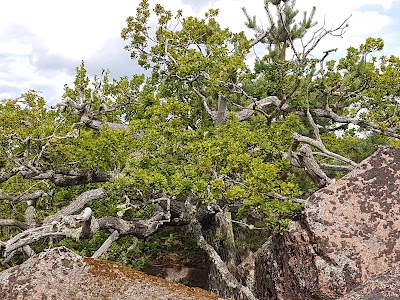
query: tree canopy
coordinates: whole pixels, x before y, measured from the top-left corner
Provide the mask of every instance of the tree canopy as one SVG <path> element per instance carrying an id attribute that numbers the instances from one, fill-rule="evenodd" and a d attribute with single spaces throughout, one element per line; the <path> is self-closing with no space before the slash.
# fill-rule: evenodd
<path id="1" fill-rule="evenodd" d="M 243 32 L 235 33 L 217 23 L 218 9 L 209 10 L 202 19 L 167 10 L 158 4 L 152 11 L 147 0 L 141 0 L 135 15 L 128 18 L 121 35 L 131 56 L 147 71 L 148 76 L 135 74 L 117 79 L 110 79 L 108 71 L 89 79 L 83 62 L 76 70 L 74 85 L 66 87 L 62 99 L 52 108 L 37 91 L 28 91 L 19 98 L 3 100 L 0 105 L 0 213 L 2 264 L 7 267 L 51 245 L 66 245 L 85 255 L 110 258 L 138 267 L 149 237 L 166 228 L 183 228 L 207 254 L 222 276 L 250 299 L 254 296 L 233 277 L 231 270 L 242 258 L 234 239 L 236 230 L 261 231 L 265 241 L 269 233 L 284 231 L 290 221 L 301 217 L 303 204 L 311 193 L 329 184 L 353 168 L 382 144 L 399 145 L 400 58 L 395 56 L 374 56 L 385 46 L 381 38 L 369 38 L 361 45 L 347 49 L 347 55 L 337 60 L 329 60 L 329 55 L 338 49 L 327 49 L 319 56 L 314 52 L 321 39 L 344 35 L 348 20 L 331 29 L 319 28 L 313 20 L 315 7 L 298 22 L 295 1 L 265 1 L 265 10 L 270 23 L 265 31 L 244 9 L 248 27 L 254 31 L 254 38 L 247 37 Z M 265 44 L 265 54 L 256 60 L 254 67 L 245 64 L 251 50 L 256 44 Z M 227 237 L 223 246 L 217 244 L 206 232 Z M 149 19 L 152 12 L 158 17 L 157 28 L 150 28 Z M 222 216 L 226 223 L 223 228 L 215 219 Z M 221 254 L 228 248 L 228 255 Z"/>

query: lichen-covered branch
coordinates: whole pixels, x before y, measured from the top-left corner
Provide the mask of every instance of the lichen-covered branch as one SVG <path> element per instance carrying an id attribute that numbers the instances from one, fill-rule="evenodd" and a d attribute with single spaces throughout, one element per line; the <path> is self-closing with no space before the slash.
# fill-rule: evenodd
<path id="1" fill-rule="evenodd" d="M 229 287 L 237 291 L 250 300 L 257 300 L 257 299 L 248 287 L 242 285 L 234 276 L 229 270 L 227 266 L 215 249 L 206 241 L 201 231 L 201 225 L 197 221 L 193 220 L 191 224 L 191 229 L 197 241 L 198 246 L 206 252 L 211 261 L 214 265 L 227 285 Z"/>
<path id="2" fill-rule="evenodd" d="M 133 235 L 139 238 L 147 237 L 153 234 L 162 226 L 169 221 L 169 213 L 164 211 L 160 207 L 151 218 L 145 220 L 129 221 L 113 217 L 105 217 L 97 219 L 92 215 L 92 211 L 88 206 L 78 215 L 69 215 L 65 216 L 59 215 L 56 217 L 47 219 L 51 222 L 38 227 L 27 229 L 7 240 L 0 243 L 0 247 L 4 249 L 3 254 L 5 258 L 13 254 L 17 250 L 38 240 L 45 238 L 61 238 L 86 239 L 91 237 L 101 230 L 108 229 L 112 229 L 118 232 L 118 235 Z M 18 225 L 24 228 L 27 228 L 14 220 L 14 222 L 8 221 L 3 225 Z M 71 207 L 70 210 L 64 210 L 64 212 L 69 211 L 73 211 Z M 84 224 L 80 227 L 77 225 L 82 223 Z M 72 208 L 75 210 L 76 206 Z"/>
<path id="3" fill-rule="evenodd" d="M 303 169 L 313 182 L 320 188 L 322 188 L 334 182 L 334 180 L 330 179 L 322 170 L 318 163 L 316 161 L 313 155 L 311 148 L 307 144 L 301 145 L 300 152 L 294 152 L 293 149 L 288 153 L 286 153 L 286 158 L 295 166 Z"/>
<path id="4" fill-rule="evenodd" d="M 45 191 L 41 190 L 37 191 L 33 193 L 27 194 L 23 194 L 19 196 L 14 196 L 8 195 L 4 193 L 0 189 L 0 200 L 8 200 L 14 203 L 36 200 L 40 198 L 48 195 Z"/>
<path id="5" fill-rule="evenodd" d="M 55 214 L 46 218 L 44 221 L 45 224 L 52 223 L 52 222 L 61 220 L 63 217 L 68 216 L 76 212 L 81 210 L 91 201 L 96 200 L 100 200 L 105 197 L 106 194 L 103 188 L 99 188 L 99 189 L 90 190 L 85 192 L 80 195 L 73 201 L 67 206 L 60 210 Z"/>
<path id="6" fill-rule="evenodd" d="M 14 226 L 19 228 L 23 230 L 27 230 L 29 228 L 28 224 L 27 224 L 23 222 L 12 219 L 0 219 L 0 227 L 3 226 Z"/>

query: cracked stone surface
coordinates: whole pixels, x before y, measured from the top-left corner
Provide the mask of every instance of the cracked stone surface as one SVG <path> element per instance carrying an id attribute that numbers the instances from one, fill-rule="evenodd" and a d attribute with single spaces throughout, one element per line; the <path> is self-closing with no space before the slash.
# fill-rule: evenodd
<path id="1" fill-rule="evenodd" d="M 400 274 L 400 149 L 393 147 L 382 147 L 373 155 L 360 163 L 358 167 L 338 181 L 317 192 L 309 198 L 305 207 L 305 215 L 302 221 L 292 223 L 289 232 L 283 235 L 273 237 L 258 252 L 255 263 L 256 293 L 260 299 L 305 300 L 336 299 L 382 274 L 395 275 Z"/>
<path id="2" fill-rule="evenodd" d="M 79 256 L 65 248 L 57 248 L 36 255 L 20 265 L 4 271 L 0 273 L 0 300 L 35 300 L 50 299 L 75 300 L 79 299 L 90 300 L 123 300 L 146 300 L 150 299 L 159 300 L 173 300 L 200 299 L 215 300 L 219 299 L 216 295 L 200 289 L 189 288 L 157 277 L 147 275 L 138 271 L 124 267 L 117 263 L 109 261 L 103 261 Z"/>

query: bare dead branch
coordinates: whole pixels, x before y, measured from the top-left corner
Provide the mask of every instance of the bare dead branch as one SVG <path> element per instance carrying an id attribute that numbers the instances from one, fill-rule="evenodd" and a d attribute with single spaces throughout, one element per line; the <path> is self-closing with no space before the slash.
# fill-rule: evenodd
<path id="1" fill-rule="evenodd" d="M 67 118 L 68 117 L 65 117 L 61 119 L 55 127 L 52 134 L 49 136 L 45 138 L 47 138 L 47 142 L 43 145 L 39 153 L 34 161 L 37 166 L 38 163 L 41 159 L 46 149 L 50 144 L 52 140 L 56 138 L 60 139 L 71 138 L 71 136 L 67 134 L 67 136 L 63 137 L 57 137 L 56 134 L 57 132 L 60 128 L 65 122 Z"/>
<path id="2" fill-rule="evenodd" d="M 89 220 L 92 215 L 92 210 L 88 207 L 84 209 L 81 214 L 77 215 L 69 215 L 62 218 L 62 222 L 72 227 L 76 227 L 78 223 L 84 222 L 88 220 Z"/>
<path id="3" fill-rule="evenodd" d="M 339 49 L 338 48 L 334 48 L 329 50 L 323 51 L 324 55 L 320 60 L 321 65 L 321 69 L 323 69 L 323 65 L 322 65 L 323 63 L 330 53 L 335 52 Z"/>
<path id="4" fill-rule="evenodd" d="M 58 228 L 53 226 L 49 224 L 44 226 L 28 229 L 16 235 L 7 241 L 3 242 L 4 252 L 3 256 L 6 258 L 10 255 L 12 255 L 14 251 L 24 246 L 32 243 L 40 239 L 48 237 L 54 237 L 52 238 L 61 237 L 65 237 L 67 233 L 59 231 L 58 232 Z M 58 224 L 53 224 L 56 225 Z"/>
<path id="5" fill-rule="evenodd" d="M 262 111 L 266 109 L 268 107 L 272 106 L 280 108 L 283 110 L 289 110 L 289 106 L 286 104 L 281 105 L 283 104 L 282 103 L 276 96 L 271 96 L 264 98 L 255 102 L 255 103 L 251 104 L 241 111 L 235 113 L 235 114 L 241 122 L 248 119 L 252 116 L 258 111 Z"/>
<path id="6" fill-rule="evenodd" d="M 18 170 L 15 169 L 9 172 L 1 172 L 0 175 L 0 183 L 2 183 L 6 181 L 18 173 Z"/>
<path id="7" fill-rule="evenodd" d="M 35 226 L 35 209 L 31 202 L 32 201 L 27 201 L 28 206 L 25 212 L 25 221 L 27 225 L 31 228 Z"/>
<path id="8" fill-rule="evenodd" d="M 63 217 L 71 215 L 76 212 L 79 211 L 85 207 L 90 201 L 103 199 L 104 198 L 106 194 L 103 188 L 97 188 L 99 189 L 90 190 L 85 192 L 80 195 L 73 201 L 67 206 L 60 210 L 55 214 L 46 218 L 44 221 L 44 224 L 48 224 L 56 221 L 56 222 L 60 221 Z"/>
<path id="9" fill-rule="evenodd" d="M 269 196 L 276 199 L 283 201 L 288 201 L 288 200 L 293 202 L 301 204 L 305 204 L 306 202 L 306 200 L 289 196 L 285 196 L 275 193 L 269 193 L 268 196 Z"/>
<path id="10" fill-rule="evenodd" d="M 160 211 L 156 213 L 155 212 L 154 216 L 147 220 L 127 221 L 119 218 L 113 217 L 105 217 L 98 219 L 98 224 L 101 229 L 113 229 L 118 231 L 120 235 L 133 235 L 139 238 L 144 238 L 150 236 L 156 232 L 159 228 L 169 221 L 169 219 L 165 212 Z"/>
<path id="11" fill-rule="evenodd" d="M 0 190 L 0 200 L 8 200 L 14 203 L 17 203 L 27 201 L 31 201 L 36 200 L 42 197 L 48 196 L 48 195 L 45 191 L 41 190 L 35 192 L 30 194 L 24 194 L 17 196 L 13 196 L 5 194 L 4 192 Z"/>
<path id="12" fill-rule="evenodd" d="M 246 222 L 236 221 L 237 220 L 232 220 L 232 223 L 238 224 L 240 227 L 252 230 L 267 230 L 271 228 L 269 227 L 255 227 L 255 226 L 251 224 L 247 224 Z"/>
<path id="13" fill-rule="evenodd" d="M 0 226 L 15 226 L 23 230 L 27 230 L 29 228 L 28 224 L 27 224 L 23 222 L 11 219 L 0 219 Z"/>
<path id="14" fill-rule="evenodd" d="M 301 145 L 300 152 L 294 152 L 295 148 L 291 149 L 291 151 L 284 156 L 290 161 L 292 165 L 303 169 L 313 182 L 320 188 L 322 188 L 334 182 L 334 180 L 330 179 L 321 169 L 319 165 L 315 160 L 311 148 L 307 144 Z"/>
<path id="15" fill-rule="evenodd" d="M 27 246 L 22 247 L 23 251 L 30 257 L 31 257 L 36 254 L 35 252 L 30 246 L 26 245 Z"/>
<path id="16" fill-rule="evenodd" d="M 198 96 L 202 99 L 203 105 L 206 111 L 210 117 L 214 122 L 215 119 L 215 112 L 214 114 L 208 105 L 207 101 L 207 97 L 202 93 L 195 88 L 193 84 L 192 83 L 192 88 L 193 90 L 196 94 Z"/>
<path id="17" fill-rule="evenodd" d="M 357 163 L 356 163 L 350 159 L 346 158 L 342 156 L 332 152 L 326 149 L 322 142 L 317 140 L 314 140 L 308 137 L 300 135 L 296 133 L 294 135 L 294 139 L 299 142 L 306 143 L 310 145 L 315 147 L 330 157 L 343 162 L 347 164 L 352 165 L 353 167 L 357 166 Z"/>
<path id="18" fill-rule="evenodd" d="M 27 229 L 6 241 L 1 241 L 0 247 L 4 248 L 4 252 L 3 256 L 6 258 L 13 255 L 15 251 L 38 240 L 45 238 L 70 238 L 77 239 L 84 238 L 86 239 L 91 237 L 100 230 L 107 229 L 117 230 L 120 235 L 133 235 L 143 239 L 153 234 L 163 225 L 169 221 L 168 214 L 159 209 L 151 218 L 146 220 L 128 221 L 119 218 L 107 217 L 97 219 L 93 217 L 91 209 L 87 207 L 78 215 L 68 215 L 61 218 L 50 218 L 52 223 L 46 223 L 39 227 Z M 11 224 L 22 225 L 18 223 L 7 222 Z M 83 222 L 83 226 L 79 227 L 76 226 Z"/>
<path id="19" fill-rule="evenodd" d="M 335 28 L 332 28 L 328 30 L 325 29 L 324 26 L 322 27 L 314 33 L 312 37 L 309 41 L 305 46 L 303 52 L 303 57 L 306 58 L 317 46 L 324 37 L 328 35 L 337 36 L 343 36 L 347 27 L 348 27 L 347 21 L 351 18 L 351 15 L 345 19 L 340 25 Z M 309 46 L 308 50 L 305 49 Z"/>
<path id="20" fill-rule="evenodd" d="M 80 171 L 68 170 L 46 170 L 42 171 L 36 167 L 32 168 L 31 166 L 22 166 L 18 168 L 16 173 L 20 173 L 25 179 L 44 180 L 48 180 L 57 186 L 71 186 L 79 184 L 83 184 L 99 182 L 106 182 L 113 178 L 120 176 L 121 175 L 114 172 L 101 172 L 94 170 L 84 170 Z"/>
<path id="21" fill-rule="evenodd" d="M 106 253 L 111 246 L 113 242 L 115 242 L 119 237 L 119 232 L 116 230 L 115 229 L 112 233 L 101 246 L 92 256 L 92 258 L 99 259 Z"/>
<path id="22" fill-rule="evenodd" d="M 309 113 L 314 117 L 319 117 L 326 118 L 338 123 L 347 124 L 352 124 L 357 125 L 364 129 L 368 130 L 398 139 L 400 139 L 400 134 L 395 129 L 389 128 L 383 129 L 381 128 L 373 122 L 360 119 L 355 117 L 343 116 L 336 114 L 333 110 L 328 107 L 324 109 L 309 109 Z M 288 113 L 293 113 L 298 116 L 303 116 L 307 117 L 307 112 L 303 110 L 297 110 L 280 100 L 275 96 L 268 96 L 268 97 L 255 101 L 255 103 L 248 106 L 241 111 L 235 113 L 239 120 L 242 121 L 249 119 L 252 116 L 259 110 L 264 110 L 268 107 L 277 107 L 281 112 Z"/>
<path id="23" fill-rule="evenodd" d="M 331 171 L 340 172 L 349 172 L 353 170 L 354 168 L 354 166 L 350 165 L 335 165 L 323 163 L 321 163 L 319 164 L 322 169 Z"/>
<path id="24" fill-rule="evenodd" d="M 115 131 L 122 130 L 128 131 L 129 130 L 129 126 L 125 124 L 108 122 L 106 121 L 97 120 L 87 116 L 88 115 L 85 115 L 81 117 L 81 124 L 95 130 L 101 130 L 101 129 L 106 127 L 111 129 Z"/>

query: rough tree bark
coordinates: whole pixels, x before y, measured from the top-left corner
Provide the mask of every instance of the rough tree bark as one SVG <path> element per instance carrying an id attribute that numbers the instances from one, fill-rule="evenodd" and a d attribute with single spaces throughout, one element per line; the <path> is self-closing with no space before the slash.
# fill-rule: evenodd
<path id="1" fill-rule="evenodd" d="M 207 254 L 210 260 L 218 272 L 228 288 L 232 291 L 226 296 L 230 297 L 234 294 L 238 300 L 240 299 L 253 300 L 257 300 L 257 299 L 249 288 L 241 284 L 230 271 L 225 263 L 217 252 L 205 239 L 202 233 L 200 223 L 193 219 L 190 225 L 191 229 L 199 247 L 204 250 Z M 219 296 L 224 296 L 223 294 Z"/>
<path id="2" fill-rule="evenodd" d="M 222 211 L 215 215 L 216 228 L 216 232 L 217 238 L 219 235 L 221 240 L 219 245 L 217 244 L 215 248 L 220 255 L 223 261 L 226 262 L 228 269 L 232 272 L 234 272 L 237 264 L 237 259 L 236 255 L 237 251 L 235 243 L 235 239 L 233 229 L 231 212 L 227 211 Z"/>

